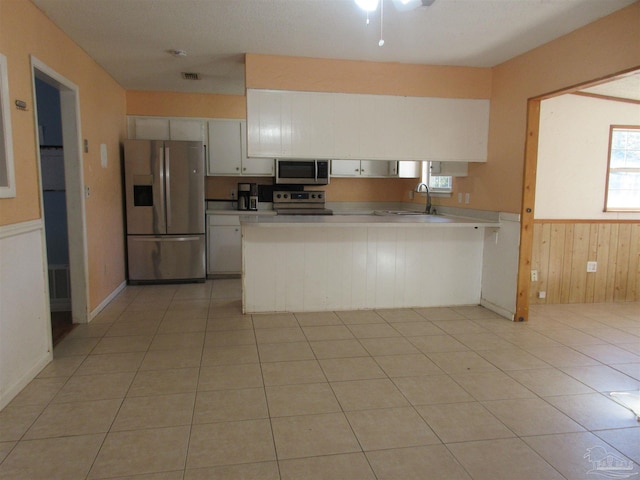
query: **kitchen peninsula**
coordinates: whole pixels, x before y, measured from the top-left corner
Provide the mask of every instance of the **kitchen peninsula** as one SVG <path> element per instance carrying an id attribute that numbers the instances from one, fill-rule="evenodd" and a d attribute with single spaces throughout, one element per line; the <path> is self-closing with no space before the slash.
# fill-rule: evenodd
<path id="1" fill-rule="evenodd" d="M 292 312 L 400 308 L 480 304 L 485 229 L 499 229 L 499 221 L 436 215 L 335 215 L 331 216 L 290 216 L 248 217 L 242 219 L 243 287 L 243 309 L 245 313 L 268 312 Z"/>

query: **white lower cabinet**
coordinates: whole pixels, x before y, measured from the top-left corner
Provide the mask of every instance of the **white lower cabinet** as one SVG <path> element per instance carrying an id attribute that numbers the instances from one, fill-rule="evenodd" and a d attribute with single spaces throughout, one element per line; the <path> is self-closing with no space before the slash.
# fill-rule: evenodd
<path id="1" fill-rule="evenodd" d="M 226 274 L 240 274 L 242 269 L 241 242 L 241 232 L 239 216 L 235 215 L 207 215 L 207 275 Z"/>

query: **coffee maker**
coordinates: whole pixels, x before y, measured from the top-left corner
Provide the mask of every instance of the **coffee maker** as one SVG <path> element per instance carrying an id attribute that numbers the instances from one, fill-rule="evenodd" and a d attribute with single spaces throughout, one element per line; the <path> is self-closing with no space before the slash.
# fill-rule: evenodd
<path id="1" fill-rule="evenodd" d="M 249 200 L 251 192 L 251 183 L 238 183 L 237 190 L 238 195 L 238 199 L 237 204 L 238 210 L 249 210 Z"/>
<path id="2" fill-rule="evenodd" d="M 248 209 L 253 211 L 257 211 L 258 209 L 258 185 L 254 183 L 253 182 L 250 186 L 249 207 Z"/>
<path id="3" fill-rule="evenodd" d="M 258 207 L 258 185 L 254 183 L 238 183 L 238 210 L 246 210 L 257 211 Z"/>

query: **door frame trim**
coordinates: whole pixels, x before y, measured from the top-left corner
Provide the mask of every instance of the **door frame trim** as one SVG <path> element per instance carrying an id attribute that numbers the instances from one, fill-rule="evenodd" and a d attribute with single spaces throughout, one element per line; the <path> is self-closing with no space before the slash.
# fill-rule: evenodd
<path id="1" fill-rule="evenodd" d="M 56 87 L 60 92 L 61 113 L 67 206 L 68 232 L 72 313 L 73 323 L 87 323 L 89 318 L 88 257 L 86 224 L 85 191 L 82 150 L 82 143 L 79 87 L 31 54 L 31 59 L 34 125 L 38 125 L 35 79 L 39 78 Z M 40 163 L 39 140 L 37 133 L 38 129 L 34 128 L 36 138 L 39 182 L 41 190 L 42 182 L 42 175 Z M 44 219 L 43 196 L 40 194 L 40 205 L 41 215 Z M 43 272 L 47 271 L 47 258 L 45 250 Z"/>
<path id="2" fill-rule="evenodd" d="M 538 148 L 540 125 L 540 114 L 542 101 L 548 99 L 567 94 L 573 93 L 579 90 L 604 83 L 636 73 L 640 73 L 640 65 L 620 71 L 595 79 L 527 99 L 527 117 L 522 196 L 520 219 L 521 217 L 519 256 L 518 264 L 516 308 L 514 321 L 527 321 L 529 317 L 530 274 L 533 251 L 533 231 L 535 216 L 536 181 L 538 158 Z"/>

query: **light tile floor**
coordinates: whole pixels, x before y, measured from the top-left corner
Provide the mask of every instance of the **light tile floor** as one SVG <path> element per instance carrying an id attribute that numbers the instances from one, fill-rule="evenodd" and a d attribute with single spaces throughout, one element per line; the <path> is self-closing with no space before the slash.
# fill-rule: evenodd
<path id="1" fill-rule="evenodd" d="M 480 307 L 437 308 L 323 313 L 241 315 L 239 280 L 214 280 L 204 284 L 127 287 L 91 324 L 78 326 L 54 351 L 54 360 L 0 414 L 0 479 L 145 479 L 149 480 L 204 479 L 511 479 L 520 480 L 601 478 L 597 459 L 618 457 L 613 472 L 622 475 L 640 474 L 640 425 L 632 413 L 608 397 L 608 392 L 640 390 L 640 304 L 533 306 L 529 323 L 512 323 Z"/>

